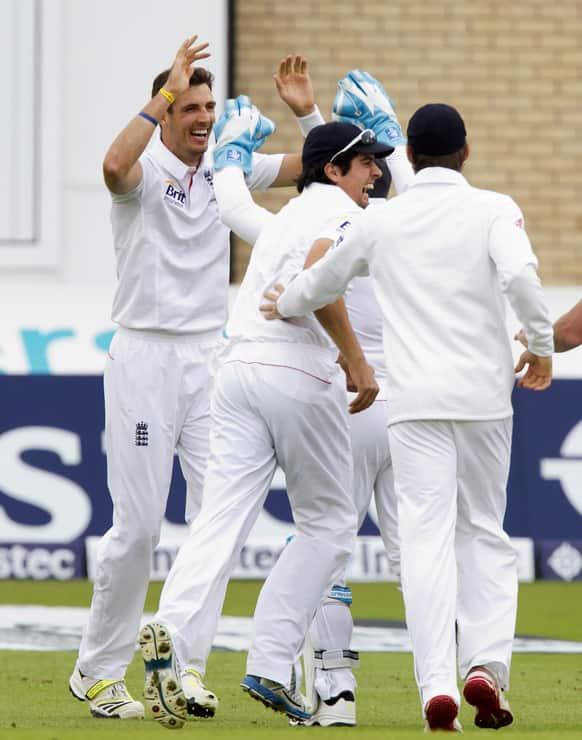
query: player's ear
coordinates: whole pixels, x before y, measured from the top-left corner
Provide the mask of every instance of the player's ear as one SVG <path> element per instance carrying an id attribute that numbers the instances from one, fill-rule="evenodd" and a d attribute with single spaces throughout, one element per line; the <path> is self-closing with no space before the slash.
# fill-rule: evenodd
<path id="1" fill-rule="evenodd" d="M 339 182 L 341 175 L 341 171 L 337 165 L 329 162 L 324 165 L 324 173 L 332 183 L 336 184 Z"/>
<path id="2" fill-rule="evenodd" d="M 463 162 L 464 162 L 469 158 L 470 150 L 468 143 L 469 142 L 465 142 L 464 150 L 463 155 Z"/>

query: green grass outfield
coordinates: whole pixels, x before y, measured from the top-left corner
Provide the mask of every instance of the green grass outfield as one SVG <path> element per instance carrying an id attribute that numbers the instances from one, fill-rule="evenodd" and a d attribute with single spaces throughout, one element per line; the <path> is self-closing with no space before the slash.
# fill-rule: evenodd
<path id="1" fill-rule="evenodd" d="M 178 736 L 209 740 L 293 737 L 292 733 L 313 734 L 322 739 L 346 735 L 362 738 L 400 739 L 421 736 L 422 724 L 412 669 L 412 657 L 406 654 L 368 653 L 363 655 L 358 673 L 358 727 L 352 728 L 289 728 L 284 717 L 267 710 L 244 695 L 237 685 L 245 670 L 245 654 L 215 652 L 210 657 L 206 681 L 222 699 L 216 719 L 189 723 Z M 115 738 L 162 738 L 169 732 L 151 722 L 123 722 L 91 719 L 85 705 L 72 699 L 67 691 L 67 680 L 75 658 L 72 652 L 24 652 L 2 651 L 0 655 L 0 738 L 48 740 Z M 582 738 L 582 655 L 519 655 L 514 657 L 510 698 L 515 717 L 514 725 L 502 730 L 503 736 L 517 740 L 528 738 L 553 739 Z M 520 586 L 518 634 L 582 640 L 582 583 L 539 582 Z M 0 603 L 87 606 L 90 598 L 91 583 L 80 582 L 0 582 Z M 404 619 L 400 595 L 393 584 L 355 584 L 353 613 L 356 619 Z M 231 615 L 251 615 L 260 583 L 237 581 L 230 585 L 224 612 Z M 128 684 L 137 699 L 141 694 L 142 662 L 136 657 L 128 672 Z M 492 734 L 473 726 L 471 708 L 462 707 L 461 717 L 466 733 Z M 145 608 L 154 612 L 159 592 L 159 584 L 152 584 Z"/>

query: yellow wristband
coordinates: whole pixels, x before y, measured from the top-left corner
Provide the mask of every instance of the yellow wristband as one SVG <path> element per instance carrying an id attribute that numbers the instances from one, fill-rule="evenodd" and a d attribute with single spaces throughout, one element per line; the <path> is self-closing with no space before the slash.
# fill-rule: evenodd
<path id="1" fill-rule="evenodd" d="M 168 101 L 170 105 L 174 103 L 175 99 L 175 96 L 170 92 L 163 87 L 159 89 L 159 93 Z"/>

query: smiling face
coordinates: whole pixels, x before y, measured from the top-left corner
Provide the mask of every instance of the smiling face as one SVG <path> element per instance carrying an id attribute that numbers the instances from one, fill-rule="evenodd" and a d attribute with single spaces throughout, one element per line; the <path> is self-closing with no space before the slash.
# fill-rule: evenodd
<path id="1" fill-rule="evenodd" d="M 203 154 L 208 149 L 209 136 L 216 119 L 216 103 L 209 87 L 205 84 L 190 87 L 177 97 L 170 110 L 166 113 L 161 122 L 162 136 L 162 141 L 170 151 L 189 167 L 198 165 Z"/>
<path id="2" fill-rule="evenodd" d="M 326 174 L 331 181 L 338 186 L 360 206 L 364 208 L 368 206 L 369 200 L 368 192 L 373 188 L 375 180 L 379 178 L 382 173 L 377 164 L 374 156 L 365 154 L 357 154 L 351 162 L 349 170 L 343 175 L 341 169 L 333 163 L 326 164 L 325 169 Z"/>

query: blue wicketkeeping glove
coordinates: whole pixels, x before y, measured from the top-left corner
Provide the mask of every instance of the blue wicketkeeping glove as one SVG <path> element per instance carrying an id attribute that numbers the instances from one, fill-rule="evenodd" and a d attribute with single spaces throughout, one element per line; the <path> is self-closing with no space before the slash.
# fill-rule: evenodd
<path id="1" fill-rule="evenodd" d="M 392 100 L 380 82 L 363 70 L 354 69 L 338 82 L 338 89 L 334 102 L 332 116 L 334 120 L 355 124 L 364 129 L 368 128 L 373 130 L 378 141 L 393 147 L 407 143 L 397 118 Z"/>
<path id="2" fill-rule="evenodd" d="M 218 171 L 232 165 L 240 167 L 248 176 L 252 171 L 252 154 L 261 147 L 267 137 L 276 130 L 275 124 L 269 119 L 261 115 L 257 107 L 253 105 L 247 96 L 242 95 L 234 99 L 227 99 L 225 106 L 225 110 L 215 125 L 214 130 L 217 143 L 213 153 L 214 163 L 214 169 Z"/>

